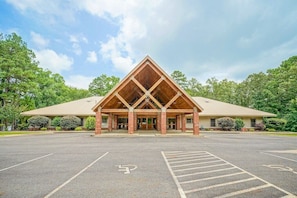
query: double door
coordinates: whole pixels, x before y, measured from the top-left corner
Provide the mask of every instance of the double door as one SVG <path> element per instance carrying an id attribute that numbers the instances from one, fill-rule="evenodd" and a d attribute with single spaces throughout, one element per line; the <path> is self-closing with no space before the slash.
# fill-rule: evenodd
<path id="1" fill-rule="evenodd" d="M 143 130 L 156 130 L 157 128 L 157 118 L 155 117 L 138 117 L 137 120 L 138 129 Z"/>

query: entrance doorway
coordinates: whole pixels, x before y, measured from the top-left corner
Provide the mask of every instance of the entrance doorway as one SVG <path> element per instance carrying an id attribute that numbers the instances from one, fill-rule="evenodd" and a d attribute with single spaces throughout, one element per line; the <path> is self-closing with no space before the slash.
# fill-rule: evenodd
<path id="1" fill-rule="evenodd" d="M 138 117 L 137 120 L 137 128 L 140 130 L 156 130 L 157 128 L 157 118 L 155 117 Z"/>

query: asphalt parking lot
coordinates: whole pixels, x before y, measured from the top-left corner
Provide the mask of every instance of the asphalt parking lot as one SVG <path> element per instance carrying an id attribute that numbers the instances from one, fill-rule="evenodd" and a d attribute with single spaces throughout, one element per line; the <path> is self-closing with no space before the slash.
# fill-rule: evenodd
<path id="1" fill-rule="evenodd" d="M 231 134 L 203 133 L 199 136 L 159 136 L 147 135 L 105 136 L 95 137 L 88 133 L 63 133 L 57 134 L 11 137 L 0 137 L 0 197 L 97 197 L 171 197 L 287 197 L 297 197 L 297 137 L 275 136 L 252 134 Z"/>

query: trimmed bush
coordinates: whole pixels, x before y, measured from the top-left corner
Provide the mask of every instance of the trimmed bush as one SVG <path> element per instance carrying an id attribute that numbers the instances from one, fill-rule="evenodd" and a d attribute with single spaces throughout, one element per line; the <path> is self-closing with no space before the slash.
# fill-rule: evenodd
<path id="1" fill-rule="evenodd" d="M 82 131 L 82 127 L 77 127 L 76 126 L 75 131 Z"/>
<path id="2" fill-rule="evenodd" d="M 235 121 L 235 129 L 236 131 L 240 131 L 244 126 L 244 123 L 242 119 L 238 118 L 236 118 Z"/>
<path id="3" fill-rule="evenodd" d="M 57 131 L 61 131 L 61 127 L 56 127 L 55 130 Z"/>
<path id="4" fill-rule="evenodd" d="M 257 123 L 256 125 L 255 123 L 255 128 L 254 126 L 255 130 L 260 131 L 264 131 L 266 127 L 265 127 L 264 123 Z"/>
<path id="5" fill-rule="evenodd" d="M 265 120 L 266 127 L 270 129 L 274 129 L 278 131 L 284 130 L 285 126 L 287 121 L 285 119 L 273 118 L 269 118 Z"/>
<path id="6" fill-rule="evenodd" d="M 75 116 L 65 116 L 61 118 L 61 120 L 60 124 L 61 128 L 69 130 L 73 130 L 77 127 L 81 125 L 81 119 Z"/>
<path id="7" fill-rule="evenodd" d="M 40 128 L 48 126 L 48 124 L 50 120 L 48 117 L 42 116 L 34 116 L 28 119 L 29 126 L 36 128 Z"/>
<path id="8" fill-rule="evenodd" d="M 51 124 L 53 124 L 51 125 L 56 127 L 60 126 L 61 121 L 61 117 L 56 117 L 52 120 Z"/>
<path id="9" fill-rule="evenodd" d="M 48 129 L 46 127 L 42 127 L 41 129 L 40 127 L 40 130 L 45 131 Z"/>
<path id="10" fill-rule="evenodd" d="M 89 130 L 94 130 L 95 128 L 96 118 L 95 117 L 91 117 L 91 116 L 87 118 L 85 124 L 85 128 Z"/>
<path id="11" fill-rule="evenodd" d="M 225 117 L 217 119 L 217 122 L 218 126 L 222 128 L 222 130 L 231 130 L 234 126 L 235 122 L 233 121 L 235 120 L 229 117 Z"/>

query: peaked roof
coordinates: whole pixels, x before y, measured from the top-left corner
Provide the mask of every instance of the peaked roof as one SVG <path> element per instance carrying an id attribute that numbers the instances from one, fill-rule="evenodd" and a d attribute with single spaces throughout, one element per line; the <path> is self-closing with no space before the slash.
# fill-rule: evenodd
<path id="1" fill-rule="evenodd" d="M 201 117 L 215 117 L 219 116 L 224 117 L 222 116 L 239 117 L 275 117 L 275 114 L 265 112 L 253 109 L 231 104 L 210 99 L 202 97 L 193 97 L 193 100 L 200 104 L 200 105 L 204 110 L 198 114 Z M 22 113 L 22 115 L 29 116 L 41 115 L 48 116 L 62 116 L 66 115 L 87 116 L 94 116 L 95 112 L 92 111 L 92 107 L 104 98 L 101 96 L 94 96 L 90 97 L 60 104 L 28 111 Z"/>
<path id="2" fill-rule="evenodd" d="M 22 115 L 29 116 L 41 115 L 48 116 L 63 116 L 70 115 L 83 116 L 87 116 L 94 115 L 94 112 L 92 111 L 92 107 L 100 101 L 103 97 L 99 96 L 92 96 L 94 97 L 90 97 L 82 99 L 55 105 L 50 106 L 33 110 L 27 111 L 22 113 Z"/>
<path id="3" fill-rule="evenodd" d="M 128 75 L 97 104 L 92 108 L 95 112 L 100 106 L 103 110 L 106 109 L 119 109 L 128 110 L 129 108 L 140 109 L 153 109 L 157 110 L 165 107 L 167 109 L 193 109 L 195 106 L 200 113 L 204 109 L 194 101 L 184 90 L 180 88 L 178 84 L 174 82 L 170 76 L 166 74 L 166 72 L 162 70 L 160 66 L 156 63 L 148 56 L 146 56 Z"/>
<path id="4" fill-rule="evenodd" d="M 218 116 L 243 117 L 274 117 L 277 115 L 270 113 L 253 109 L 236 105 L 219 101 L 202 97 L 193 97 L 193 99 L 203 107 L 204 111 L 198 114 L 201 116 Z"/>

